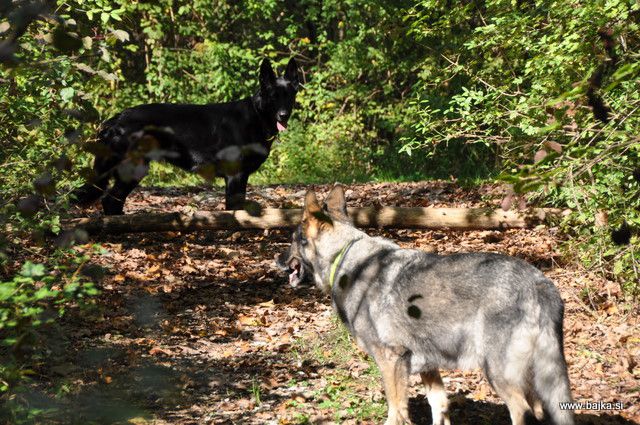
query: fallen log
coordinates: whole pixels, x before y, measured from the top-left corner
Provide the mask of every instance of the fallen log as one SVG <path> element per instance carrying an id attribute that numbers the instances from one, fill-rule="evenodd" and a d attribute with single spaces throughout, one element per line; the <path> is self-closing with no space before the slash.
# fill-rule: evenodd
<path id="1" fill-rule="evenodd" d="M 265 208 L 255 215 L 243 210 L 233 211 L 198 211 L 190 214 L 177 212 L 169 213 L 131 214 L 129 215 L 71 219 L 64 222 L 63 227 L 67 229 L 82 229 L 93 235 L 101 233 L 110 234 L 173 231 L 188 232 L 200 230 L 230 230 L 292 228 L 300 222 L 302 215 L 302 209 L 281 209 Z M 500 209 L 482 208 L 443 208 L 364 207 L 360 208 L 349 208 L 349 213 L 357 227 L 416 229 L 499 230 L 511 228 L 524 228 L 547 222 L 562 215 L 563 211 L 559 209 L 531 209 L 523 211 L 505 211 Z"/>

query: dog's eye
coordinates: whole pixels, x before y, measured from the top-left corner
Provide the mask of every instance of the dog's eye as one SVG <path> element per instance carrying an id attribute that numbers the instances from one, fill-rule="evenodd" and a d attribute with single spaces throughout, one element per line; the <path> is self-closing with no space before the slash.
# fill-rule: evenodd
<path id="1" fill-rule="evenodd" d="M 306 246 L 308 243 L 308 241 L 303 235 L 300 240 L 300 242 L 302 246 Z"/>

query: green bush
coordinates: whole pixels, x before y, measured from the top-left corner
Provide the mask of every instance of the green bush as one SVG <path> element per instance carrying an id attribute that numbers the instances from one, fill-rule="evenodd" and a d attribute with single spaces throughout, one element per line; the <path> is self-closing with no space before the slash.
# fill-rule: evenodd
<path id="1" fill-rule="evenodd" d="M 45 11 L 37 1 L 0 2 L 0 272 L 0 338 L 3 342 L 0 376 L 0 401 L 12 404 L 2 420 L 14 421 L 36 413 L 14 401 L 39 358 L 38 334 L 65 310 L 96 292 L 82 272 L 87 257 L 66 250 L 85 235 L 61 231 L 61 220 L 68 215 L 69 193 L 80 184 L 91 162 L 98 123 L 126 107 L 149 102 L 219 102 L 252 95 L 256 89 L 259 61 L 268 56 L 281 71 L 291 56 L 301 64 L 303 86 L 289 130 L 281 135 L 268 161 L 251 179 L 252 183 L 406 180 L 432 178 L 484 179 L 497 177 L 539 204 L 568 207 L 574 211 L 563 224 L 566 254 L 621 284 L 628 293 L 640 291 L 637 247 L 640 224 L 640 46 L 637 0 L 560 1 L 466 0 L 454 3 L 435 0 L 300 0 L 187 1 L 57 0 Z M 156 163 L 145 182 L 153 185 L 202 184 L 202 178 Z M 60 246 L 47 251 L 53 258 L 44 270 L 31 248 L 54 234 Z"/>
<path id="2" fill-rule="evenodd" d="M 502 170 L 500 178 L 511 184 L 516 193 L 534 193 L 540 202 L 574 209 L 565 226 L 572 238 L 568 243 L 588 267 L 596 267 L 631 291 L 639 290 L 639 263 L 633 252 L 634 235 L 630 244 L 616 245 L 611 236 L 627 223 L 632 232 L 640 227 L 640 191 L 632 170 L 640 168 L 639 107 L 640 59 L 637 15 L 640 9 L 638 2 L 623 0 L 565 2 L 552 0 L 525 2 L 499 0 L 465 2 L 453 10 L 434 0 L 423 0 L 416 3 L 409 14 L 411 33 L 420 43 L 432 47 L 416 67 L 419 77 L 411 102 L 411 114 L 416 118 L 403 138 L 405 152 L 424 150 L 434 152 L 452 143 L 481 146 L 498 158 L 497 168 Z M 595 228 L 595 216 L 604 212 L 609 215 L 606 229 Z M 491 162 L 487 154 L 479 163 Z"/>
<path id="3" fill-rule="evenodd" d="M 56 2 L 56 17 L 34 20 L 32 2 L 17 3 L 0 11 L 0 36 L 9 40 L 25 29 L 11 45 L 16 51 L 1 50 L 4 65 L 0 77 L 0 141 L 7 142 L 0 151 L 2 211 L 16 225 L 57 231 L 72 187 L 78 187 L 89 164 L 98 122 L 129 106 L 151 102 L 219 102 L 252 95 L 256 89 L 259 61 L 269 56 L 280 71 L 291 56 L 300 61 L 304 83 L 289 130 L 280 136 L 271 156 L 251 183 L 394 180 L 436 178 L 483 179 L 499 176 L 519 193 L 529 193 L 543 203 L 576 209 L 568 226 L 588 264 L 614 250 L 607 272 L 624 282 L 637 278 L 637 265 L 626 244 L 622 247 L 593 245 L 594 235 L 629 225 L 634 233 L 638 227 L 638 184 L 631 173 L 640 166 L 638 149 L 639 55 L 638 3 L 632 0 L 557 1 L 466 0 L 455 5 L 435 0 L 370 1 L 350 0 L 289 2 L 284 0 L 217 1 L 214 7 L 206 0 L 139 2 L 97 0 Z M 146 185 L 201 184 L 201 179 L 168 166 L 154 165 Z M 607 230 L 594 230 L 594 216 L 600 211 L 608 211 L 609 223 Z M 22 207 L 42 206 L 29 222 L 12 205 L 22 201 Z"/>
<path id="4" fill-rule="evenodd" d="M 18 273 L 12 278 L 0 281 L 0 420 L 15 423 L 32 420 L 39 413 L 21 400 L 20 395 L 32 375 L 37 374 L 33 369 L 34 365 L 47 362 L 45 334 L 67 310 L 76 306 L 83 306 L 88 299 L 98 293 L 92 281 L 95 276 L 95 271 L 88 267 L 89 255 L 71 251 L 56 253 L 49 272 L 43 264 L 35 264 L 29 261 L 25 262 Z"/>

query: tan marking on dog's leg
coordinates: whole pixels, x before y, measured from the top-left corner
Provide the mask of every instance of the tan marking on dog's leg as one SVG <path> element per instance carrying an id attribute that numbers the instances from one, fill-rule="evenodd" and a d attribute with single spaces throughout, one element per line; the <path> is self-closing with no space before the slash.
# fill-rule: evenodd
<path id="1" fill-rule="evenodd" d="M 407 393 L 409 380 L 408 364 L 397 351 L 391 348 L 383 347 L 377 347 L 372 353 L 381 373 L 388 405 L 388 416 L 385 425 L 394 425 L 411 424 L 408 411 L 408 397 Z"/>
<path id="2" fill-rule="evenodd" d="M 422 382 L 426 388 L 427 392 L 427 398 L 431 408 L 433 425 L 450 425 L 450 419 L 448 409 L 448 400 L 442 379 L 438 370 L 436 369 L 430 371 L 424 372 L 420 374 Z"/>
<path id="3" fill-rule="evenodd" d="M 542 403 L 539 397 L 535 393 L 533 388 L 526 393 L 526 399 L 529 405 L 533 411 L 535 418 L 539 421 L 543 421 L 544 417 L 544 411 Z"/>
<path id="4" fill-rule="evenodd" d="M 532 414 L 529 404 L 526 399 L 524 391 L 513 386 L 509 385 L 501 385 L 494 382 L 494 388 L 500 397 L 504 400 L 508 407 L 512 423 L 512 425 L 525 425 L 526 415 L 527 413 Z"/>

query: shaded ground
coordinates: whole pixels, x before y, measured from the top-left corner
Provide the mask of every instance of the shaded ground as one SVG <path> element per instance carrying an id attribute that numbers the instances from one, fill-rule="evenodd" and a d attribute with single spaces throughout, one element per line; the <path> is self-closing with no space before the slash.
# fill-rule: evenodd
<path id="1" fill-rule="evenodd" d="M 52 421 L 68 423 L 155 423 L 159 424 L 380 423 L 385 409 L 381 383 L 369 360 L 353 346 L 333 318 L 328 299 L 311 288 L 290 289 L 285 275 L 274 267 L 273 257 L 288 245 L 290 231 L 172 233 L 129 235 L 101 239 L 105 253 L 94 261 L 107 269 L 97 310 L 88 315 L 69 317 L 58 349 L 52 352 L 50 367 L 42 378 L 41 393 L 26 395 L 46 407 L 54 403 L 66 410 L 62 418 Z M 530 230 L 449 232 L 445 231 L 376 231 L 406 247 L 416 247 L 444 253 L 467 251 L 494 251 L 521 257 L 537 265 L 557 283 L 566 302 L 565 343 L 574 397 L 578 401 L 622 403 L 623 410 L 579 411 L 577 424 L 632 424 L 640 422 L 640 340 L 637 311 L 620 299 L 619 287 L 576 268 L 558 265 L 558 230 L 541 226 Z M 491 186 L 466 191 L 447 183 L 349 185 L 347 196 L 350 205 L 445 206 L 499 205 L 503 191 Z M 453 424 L 509 424 L 507 411 L 480 374 L 476 372 L 445 372 L 445 382 L 452 404 Z M 134 192 L 127 205 L 126 212 L 223 209 L 223 197 L 219 191 L 150 188 Z M 300 207 L 307 186 L 254 187 L 249 197 L 267 207 Z M 417 424 L 430 424 L 429 407 L 418 384 L 412 389 L 411 412 Z M 56 403 L 43 396 L 57 394 Z M 328 186 L 315 186 L 326 194 Z"/>

